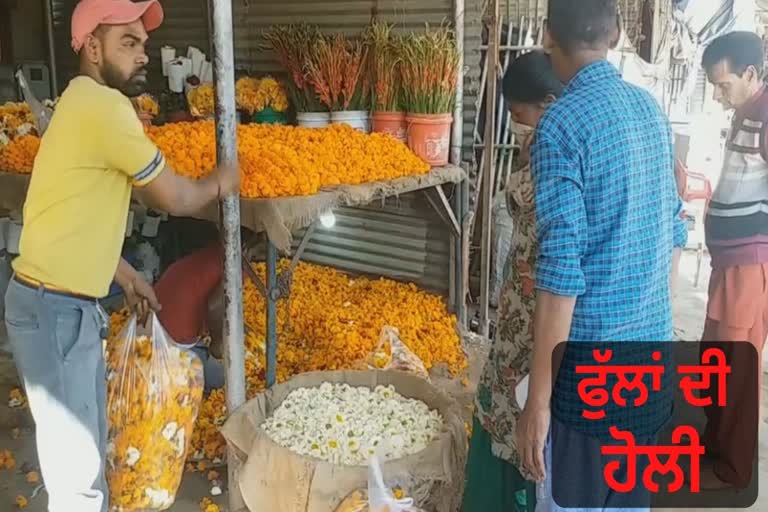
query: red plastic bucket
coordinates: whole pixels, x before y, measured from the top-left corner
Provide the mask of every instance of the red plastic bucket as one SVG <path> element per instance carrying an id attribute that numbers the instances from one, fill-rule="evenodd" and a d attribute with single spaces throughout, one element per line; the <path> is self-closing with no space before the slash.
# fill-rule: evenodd
<path id="1" fill-rule="evenodd" d="M 407 129 L 408 125 L 406 119 L 406 114 L 403 112 L 374 112 L 372 119 L 372 131 L 376 133 L 382 133 L 387 134 L 407 144 Z"/>
<path id="2" fill-rule="evenodd" d="M 411 150 L 429 164 L 433 166 L 443 166 L 448 164 L 450 151 L 451 127 L 453 120 L 452 114 L 409 114 L 407 118 L 408 128 L 408 144 Z"/>

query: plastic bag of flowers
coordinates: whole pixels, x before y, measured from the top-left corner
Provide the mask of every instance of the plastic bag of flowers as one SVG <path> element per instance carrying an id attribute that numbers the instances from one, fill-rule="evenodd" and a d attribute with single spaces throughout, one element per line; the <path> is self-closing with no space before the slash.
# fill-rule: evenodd
<path id="1" fill-rule="evenodd" d="M 373 369 L 397 371 L 414 374 L 429 381 L 429 374 L 420 358 L 413 352 L 408 347 L 400 338 L 398 328 L 390 326 L 384 326 L 381 331 L 379 343 L 377 347 L 368 357 L 367 362 L 369 369 Z"/>
<path id="2" fill-rule="evenodd" d="M 188 447 L 203 395 L 203 371 L 201 361 L 195 354 L 176 345 L 153 314 L 148 330 L 138 326 L 136 316 L 131 318 L 120 335 L 107 343 L 107 386 L 108 438 L 106 474 L 110 490 L 110 512 L 153 511 L 165 510 L 172 506 L 181 481 Z"/>
<path id="3" fill-rule="evenodd" d="M 398 497 L 396 493 L 385 485 L 382 470 L 378 457 L 374 456 L 369 464 L 368 490 L 359 489 L 354 491 L 344 499 L 335 512 L 424 512 L 415 507 L 413 498 Z"/>

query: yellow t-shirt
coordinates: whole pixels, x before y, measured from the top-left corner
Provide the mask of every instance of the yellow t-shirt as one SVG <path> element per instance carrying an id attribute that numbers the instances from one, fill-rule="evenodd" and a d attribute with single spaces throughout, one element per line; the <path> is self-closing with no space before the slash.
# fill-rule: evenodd
<path id="1" fill-rule="evenodd" d="M 72 80 L 58 102 L 53 118 L 43 137 L 34 165 L 24 211 L 19 256 L 12 265 L 18 274 L 60 289 L 97 298 L 107 295 L 118 265 L 124 238 L 132 187 L 146 185 L 161 173 L 165 165 L 164 157 L 146 135 L 130 100 L 117 90 L 99 84 L 91 78 L 81 76 Z"/>

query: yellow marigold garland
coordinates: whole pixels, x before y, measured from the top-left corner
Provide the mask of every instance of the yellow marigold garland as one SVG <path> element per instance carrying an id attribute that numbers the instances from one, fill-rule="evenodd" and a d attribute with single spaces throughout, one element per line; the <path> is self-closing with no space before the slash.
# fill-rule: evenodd
<path id="1" fill-rule="evenodd" d="M 4 171 L 25 174 L 31 173 L 33 168 L 35 158 L 39 149 L 40 142 L 40 138 L 34 135 L 24 135 L 13 140 L 7 145 L 0 148 L 0 171 Z"/>
<path id="2" fill-rule="evenodd" d="M 276 125 L 238 125 L 239 155 L 242 175 L 241 196 L 248 198 L 268 198 L 317 194 L 320 188 L 347 184 L 352 185 L 427 173 L 431 168 L 401 143 L 383 134 L 364 135 L 343 123 L 322 129 L 313 129 Z M 175 123 L 149 128 L 149 136 L 157 144 L 177 173 L 196 178 L 206 176 L 215 166 L 214 125 L 212 121 L 199 121 L 192 123 Z"/>

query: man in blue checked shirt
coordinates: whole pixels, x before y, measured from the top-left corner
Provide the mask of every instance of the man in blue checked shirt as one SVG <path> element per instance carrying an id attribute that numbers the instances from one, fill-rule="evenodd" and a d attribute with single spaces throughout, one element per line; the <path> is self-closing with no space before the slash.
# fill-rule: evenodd
<path id="1" fill-rule="evenodd" d="M 541 481 L 538 511 L 561 510 L 551 497 L 552 468 L 565 467 L 577 457 L 581 471 L 571 471 L 560 490 L 576 489 L 589 503 L 583 510 L 621 509 L 646 511 L 650 505 L 639 479 L 637 493 L 621 496 L 607 488 L 602 471 L 600 449 L 610 438 L 605 425 L 593 424 L 581 417 L 582 405 L 574 384 L 574 365 L 567 352 L 561 364 L 553 369 L 552 358 L 555 346 L 561 342 L 607 342 L 672 341 L 671 281 L 687 236 L 674 176 L 673 135 L 668 121 L 656 100 L 647 92 L 624 81 L 617 70 L 606 60 L 609 47 L 616 39 L 618 22 L 616 0 L 550 0 L 549 26 L 545 44 L 557 74 L 567 86 L 564 96 L 548 109 L 537 128 L 531 158 L 540 249 L 536 278 L 537 298 L 534 325 L 534 342 L 528 399 L 517 429 L 518 447 L 526 467 Z M 622 411 L 639 444 L 651 444 L 671 415 L 671 396 L 662 394 L 650 409 Z M 553 371 L 560 371 L 554 387 L 551 376 Z"/>

